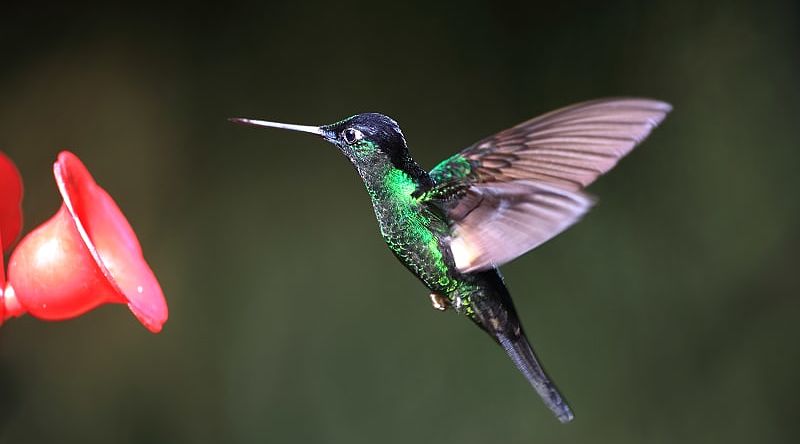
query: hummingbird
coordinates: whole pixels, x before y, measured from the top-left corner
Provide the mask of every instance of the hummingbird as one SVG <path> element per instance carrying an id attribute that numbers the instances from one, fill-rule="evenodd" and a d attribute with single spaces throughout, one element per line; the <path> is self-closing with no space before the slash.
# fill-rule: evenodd
<path id="1" fill-rule="evenodd" d="M 334 145 L 354 165 L 368 192 L 382 237 L 396 258 L 428 288 L 433 308 L 444 311 L 450 308 L 468 318 L 489 335 L 499 345 L 561 423 L 573 421 L 573 412 L 539 361 L 526 334 L 498 267 L 537 247 L 574 224 L 588 211 L 596 200 L 583 190 L 612 167 L 646 137 L 666 116 L 672 106 L 660 101 L 638 98 L 607 98 L 578 103 L 534 118 L 481 140 L 453 155 L 427 171 L 412 159 L 405 137 L 396 121 L 380 113 L 361 113 L 329 125 L 308 126 L 242 118 L 229 119 L 237 123 L 290 130 L 313 134 Z"/>

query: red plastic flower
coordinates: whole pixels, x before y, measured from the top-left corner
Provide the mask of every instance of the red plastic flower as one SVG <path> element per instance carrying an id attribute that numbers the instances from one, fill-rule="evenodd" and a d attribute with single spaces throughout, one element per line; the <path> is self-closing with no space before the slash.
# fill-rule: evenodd
<path id="1" fill-rule="evenodd" d="M 2 252 L 7 251 L 19 234 L 21 229 L 22 223 L 21 205 L 23 190 L 22 181 L 19 173 L 13 162 L 4 154 L 0 151 L 0 243 L 2 246 Z M 2 264 L 2 258 L 0 258 L 0 267 Z"/>
<path id="2" fill-rule="evenodd" d="M 78 316 L 104 303 L 125 303 L 144 326 L 154 333 L 160 331 L 168 316 L 168 309 L 160 286 L 143 257 L 138 240 L 126 219 L 113 200 L 94 180 L 80 160 L 71 152 L 61 152 L 54 166 L 55 178 L 64 203 L 53 217 L 23 238 L 13 253 L 9 262 L 8 279 L 0 306 L 0 312 L 5 311 L 3 319 L 28 313 L 41 319 L 60 320 Z"/>

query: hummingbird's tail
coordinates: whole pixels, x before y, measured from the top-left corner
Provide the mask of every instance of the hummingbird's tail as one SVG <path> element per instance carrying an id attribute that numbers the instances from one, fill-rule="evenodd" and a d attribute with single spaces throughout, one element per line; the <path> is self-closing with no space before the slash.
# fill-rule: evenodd
<path id="1" fill-rule="evenodd" d="M 518 369 L 526 378 L 540 396 L 546 405 L 562 423 L 567 423 L 573 420 L 574 416 L 569 406 L 555 385 L 550 379 L 539 362 L 532 348 L 524 334 L 513 337 L 509 337 L 501 334 L 496 337 L 499 343 Z"/>
<path id="2" fill-rule="evenodd" d="M 474 311 L 470 318 L 495 339 L 540 396 L 546 405 L 563 424 L 573 420 L 574 416 L 566 401 L 546 373 L 539 361 L 523 330 L 509 293 L 498 270 L 492 269 L 472 275 L 478 285 L 470 295 L 472 306 Z"/>

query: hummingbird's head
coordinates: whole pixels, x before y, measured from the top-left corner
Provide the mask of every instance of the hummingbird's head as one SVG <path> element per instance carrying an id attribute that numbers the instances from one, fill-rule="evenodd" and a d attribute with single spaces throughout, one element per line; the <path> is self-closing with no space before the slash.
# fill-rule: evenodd
<path id="1" fill-rule="evenodd" d="M 390 162 L 399 168 L 405 164 L 409 158 L 407 144 L 400 128 L 394 120 L 384 115 L 376 113 L 363 113 L 348 118 L 333 124 L 322 126 L 323 137 L 334 145 L 358 167 L 378 166 Z"/>
<path id="2" fill-rule="evenodd" d="M 335 123 L 318 127 L 278 123 L 258 120 L 234 118 L 229 120 L 239 123 L 280 128 L 317 134 L 337 147 L 356 167 L 362 175 L 374 171 L 379 171 L 391 166 L 403 170 L 415 177 L 425 174 L 411 158 L 405 139 L 397 123 L 389 117 L 378 113 L 361 113 Z"/>

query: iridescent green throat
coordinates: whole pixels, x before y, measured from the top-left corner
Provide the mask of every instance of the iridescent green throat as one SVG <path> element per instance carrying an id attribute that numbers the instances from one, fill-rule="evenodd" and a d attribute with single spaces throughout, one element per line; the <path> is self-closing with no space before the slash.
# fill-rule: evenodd
<path id="1" fill-rule="evenodd" d="M 448 252 L 443 242 L 448 232 L 447 224 L 434 214 L 413 195 L 419 185 L 409 174 L 393 165 L 387 160 L 371 167 L 366 172 L 364 166 L 357 165 L 370 195 L 383 238 L 391 250 L 407 268 L 420 278 L 431 291 L 447 295 L 455 291 L 459 284 L 448 265 L 452 260 L 446 256 Z"/>

